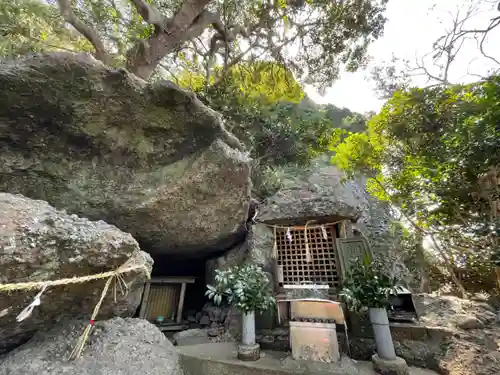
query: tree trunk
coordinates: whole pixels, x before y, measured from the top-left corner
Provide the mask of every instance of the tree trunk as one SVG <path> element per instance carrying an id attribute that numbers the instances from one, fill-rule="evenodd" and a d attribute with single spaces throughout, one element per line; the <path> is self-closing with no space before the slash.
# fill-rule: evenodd
<path id="1" fill-rule="evenodd" d="M 438 252 L 441 256 L 445 262 L 445 265 L 449 273 L 452 280 L 458 288 L 462 298 L 466 298 L 467 296 L 467 292 L 465 288 L 458 278 L 455 273 L 455 268 L 451 261 L 445 252 L 437 242 L 432 234 L 429 236 L 432 242 L 434 247 Z"/>
<path id="2" fill-rule="evenodd" d="M 139 77 L 145 80 L 149 79 L 161 60 L 167 55 L 173 52 L 185 42 L 201 35 L 206 28 L 215 21 L 215 15 L 204 11 L 205 6 L 212 0 L 184 0 L 183 4 L 172 20 L 168 24 L 166 28 L 162 30 L 157 28 L 154 34 L 146 41 L 140 41 L 134 49 L 130 51 L 127 61 L 127 69 Z"/>
<path id="3" fill-rule="evenodd" d="M 421 233 L 417 231 L 417 240 L 416 255 L 418 263 L 420 270 L 419 274 L 420 274 L 420 282 L 419 293 L 430 293 L 430 278 L 428 266 L 427 262 L 425 258 L 425 251 L 423 245 L 423 238 Z"/>
<path id="4" fill-rule="evenodd" d="M 430 278 L 428 272 L 426 274 L 422 274 L 419 288 L 419 293 L 431 293 L 430 282 Z"/>

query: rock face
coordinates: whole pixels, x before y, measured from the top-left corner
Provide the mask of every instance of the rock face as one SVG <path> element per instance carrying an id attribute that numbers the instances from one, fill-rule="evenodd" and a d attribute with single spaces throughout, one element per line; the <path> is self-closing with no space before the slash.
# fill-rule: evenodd
<path id="1" fill-rule="evenodd" d="M 367 238 L 374 253 L 382 253 L 386 257 L 390 250 L 397 248 L 397 240 L 390 234 L 389 227 L 391 220 L 391 216 L 387 206 L 369 195 L 365 190 L 363 179 L 355 180 L 345 180 L 344 173 L 324 159 L 317 159 L 312 166 L 293 175 L 286 176 L 283 188 L 259 206 L 257 219 L 261 222 L 272 223 L 283 221 L 287 222 L 296 220 L 321 219 L 330 222 L 344 219 L 356 222 L 353 226 L 360 231 Z M 273 247 L 274 237 L 272 229 L 260 223 L 252 227 L 246 242 L 231 251 L 223 257 L 209 263 L 208 275 L 210 275 L 215 267 L 222 268 L 241 263 L 241 259 L 263 265 L 269 269 L 271 252 Z"/>
<path id="2" fill-rule="evenodd" d="M 30 341 L 24 345 L 0 359 L 0 375 L 20 374 L 27 375 L 38 375 L 42 374 L 59 375 L 79 374 L 84 375 L 104 374 L 109 375 L 183 375 L 178 356 L 174 347 L 157 327 L 144 320 L 115 318 L 111 320 L 97 323 L 84 350 L 82 357 L 74 361 L 67 361 L 68 356 L 73 348 L 74 344 L 81 332 L 85 322 L 79 321 L 61 324 L 46 332 L 41 332 Z"/>
<path id="3" fill-rule="evenodd" d="M 450 296 L 436 296 L 424 294 L 415 296 L 415 306 L 419 315 L 419 320 L 427 326 L 444 327 L 454 333 L 440 343 L 438 350 L 430 351 L 439 372 L 448 375 L 492 375 L 500 373 L 500 319 L 494 308 L 485 302 L 466 300 Z"/>
<path id="4" fill-rule="evenodd" d="M 270 222 L 300 218 L 323 218 L 332 220 L 349 219 L 357 224 L 353 225 L 369 240 L 372 249 L 375 253 L 380 252 L 386 254 L 390 248 L 394 248 L 398 242 L 390 233 L 389 228 L 392 218 L 388 205 L 374 198 L 365 191 L 365 178 L 361 177 L 355 180 L 346 179 L 344 173 L 336 167 L 331 165 L 328 158 L 319 158 L 308 168 L 291 175 L 286 176 L 281 190 L 261 205 L 258 217 L 259 221 Z M 253 237 L 255 241 L 260 241 L 263 235 L 259 234 Z"/>
<path id="5" fill-rule="evenodd" d="M 149 84 L 122 70 L 112 70 L 86 54 L 52 53 L 1 63 L 0 70 L 0 191 L 22 194 L 31 198 L 45 200 L 55 207 L 94 220 L 103 220 L 131 234 L 151 253 L 187 253 L 198 254 L 201 249 L 219 248 L 231 243 L 234 235 L 246 220 L 251 185 L 249 159 L 236 138 L 225 130 L 218 115 L 199 101 L 194 95 L 168 82 Z"/>
<path id="6" fill-rule="evenodd" d="M 364 190 L 353 181 L 343 181 L 344 173 L 324 160 L 317 160 L 311 167 L 302 171 L 298 171 L 297 175 L 289 175 L 284 178 L 283 187 L 260 207 L 258 217 L 259 221 L 267 221 L 288 220 L 297 218 L 330 217 L 335 216 L 358 220 L 361 216 L 364 203 Z"/>
<path id="7" fill-rule="evenodd" d="M 413 297 L 414 304 L 420 321 L 427 326 L 438 327 L 457 328 L 467 330 L 480 329 L 491 325 L 497 323 L 498 318 L 494 308 L 487 303 L 469 300 L 465 300 L 454 296 L 437 296 L 426 294 L 420 294 Z"/>
<path id="8" fill-rule="evenodd" d="M 114 270 L 128 261 L 145 266 L 150 273 L 152 265 L 151 257 L 140 250 L 138 244 L 131 235 L 101 221 L 94 222 L 56 210 L 45 202 L 32 200 L 18 195 L 0 193 L 0 284 L 55 280 L 101 273 Z M 35 308 L 31 316 L 21 322 L 16 322 L 16 316 L 31 303 L 38 290 L 24 290 L 8 293 L 0 292 L 0 353 L 20 344 L 28 339 L 38 330 L 62 316 L 89 318 L 102 292 L 105 280 L 99 280 L 85 283 L 50 287 L 42 294 L 40 307 Z M 140 303 L 146 274 L 145 270 L 136 270 L 123 276 L 128 284 L 128 292 L 125 296 L 118 291 L 114 303 L 111 289 L 101 308 L 98 319 L 117 315 L 126 316 L 134 314 Z"/>

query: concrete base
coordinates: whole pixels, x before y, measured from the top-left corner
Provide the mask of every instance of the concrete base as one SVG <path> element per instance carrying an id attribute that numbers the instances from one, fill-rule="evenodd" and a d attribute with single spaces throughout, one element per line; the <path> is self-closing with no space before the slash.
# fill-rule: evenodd
<path id="1" fill-rule="evenodd" d="M 260 346 L 259 344 L 249 345 L 240 344 L 239 346 L 238 344 L 238 353 L 237 357 L 239 360 L 246 361 L 256 361 L 260 359 Z"/>
<path id="2" fill-rule="evenodd" d="M 344 375 L 377 375 L 374 370 L 373 363 L 366 361 L 354 361 L 345 356 L 342 357 L 340 363 L 333 364 L 329 363 L 293 360 L 289 353 L 261 350 L 259 361 L 242 361 L 237 359 L 238 345 L 234 343 L 224 342 L 198 345 L 184 346 L 178 347 L 181 365 L 185 375 L 261 375 Z M 433 371 L 415 368 L 411 368 L 411 375 L 439 375 Z"/>
<path id="3" fill-rule="evenodd" d="M 376 353 L 372 357 L 372 361 L 375 372 L 382 375 L 410 375 L 409 368 L 406 362 L 403 358 L 397 357 L 393 360 L 388 360 L 380 358 Z"/>

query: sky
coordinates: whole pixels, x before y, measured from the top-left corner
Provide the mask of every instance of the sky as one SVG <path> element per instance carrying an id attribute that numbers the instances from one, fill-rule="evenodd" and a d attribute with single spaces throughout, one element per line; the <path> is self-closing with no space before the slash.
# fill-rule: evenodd
<path id="1" fill-rule="evenodd" d="M 338 81 L 321 96 L 312 88 L 306 88 L 307 94 L 315 101 L 322 104 L 331 103 L 339 107 L 346 107 L 357 112 L 378 111 L 382 106 L 384 102 L 376 97 L 373 83 L 368 80 L 370 68 L 374 65 L 381 65 L 385 61 L 390 60 L 393 54 L 397 57 L 410 60 L 412 62 L 416 60 L 417 56 L 423 56 L 431 50 L 433 42 L 449 27 L 452 14 L 456 14 L 457 9 L 464 11 L 470 0 L 390 0 L 386 15 L 388 19 L 385 29 L 384 36 L 371 45 L 369 52 L 373 60 L 366 70 L 353 73 L 343 73 Z M 477 47 L 477 42 L 472 40 L 464 45 L 453 67 L 451 79 L 454 83 L 467 82 L 473 81 L 478 79 L 475 74 L 483 75 L 495 65 L 481 55 Z M 467 28 L 486 27 L 490 19 L 500 15 L 494 4 L 489 4 L 487 0 L 471 0 L 477 4 L 482 4 L 478 14 L 470 20 Z M 492 52 L 493 40 L 500 35 L 500 30 L 496 30 L 495 34 L 491 34 L 485 44 L 487 50 Z M 426 82 L 421 79 L 416 79 L 412 82 L 417 86 L 424 86 Z M 494 55 L 499 57 L 500 51 Z"/>

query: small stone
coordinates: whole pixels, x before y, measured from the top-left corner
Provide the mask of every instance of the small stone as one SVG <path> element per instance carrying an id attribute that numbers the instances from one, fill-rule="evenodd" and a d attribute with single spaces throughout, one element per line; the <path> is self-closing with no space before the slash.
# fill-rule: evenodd
<path id="1" fill-rule="evenodd" d="M 280 335 L 276 336 L 276 340 L 281 341 L 289 342 L 290 338 L 289 334 L 278 334 Z"/>
<path id="2" fill-rule="evenodd" d="M 212 328 L 208 329 L 207 333 L 209 337 L 215 337 L 219 336 L 219 330 L 216 328 Z"/>
<path id="3" fill-rule="evenodd" d="M 173 335 L 173 343 L 178 346 L 196 345 L 201 344 L 209 343 L 210 342 L 206 331 L 201 329 L 190 329 L 184 331 L 178 332 Z"/>
<path id="4" fill-rule="evenodd" d="M 200 324 L 204 326 L 206 326 L 210 324 L 210 319 L 209 317 L 205 315 L 206 316 L 201 317 L 201 319 L 199 321 Z"/>
<path id="5" fill-rule="evenodd" d="M 270 335 L 265 335 L 267 336 L 263 336 L 260 340 L 260 343 L 263 344 L 273 344 L 275 341 L 275 337 Z"/>
<path id="6" fill-rule="evenodd" d="M 457 323 L 458 327 L 465 330 L 480 329 L 484 328 L 483 324 L 477 317 L 468 315 L 470 316 L 465 316 L 461 317 Z"/>

